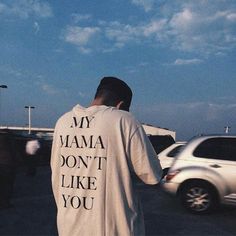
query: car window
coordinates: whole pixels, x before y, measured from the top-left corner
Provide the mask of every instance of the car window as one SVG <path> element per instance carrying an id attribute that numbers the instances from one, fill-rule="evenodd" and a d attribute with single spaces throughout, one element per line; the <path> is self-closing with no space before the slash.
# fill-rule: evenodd
<path id="1" fill-rule="evenodd" d="M 234 138 L 225 138 L 221 137 L 223 138 L 211 138 L 204 141 L 194 150 L 193 154 L 195 157 L 199 157 L 213 159 L 218 159 L 225 160 L 236 161 L 236 139 Z"/>
<path id="2" fill-rule="evenodd" d="M 168 135 L 149 135 L 148 137 L 151 142 L 152 146 L 153 146 L 155 151 L 156 151 L 156 154 L 158 154 L 162 151 L 164 150 L 175 142 L 172 136 Z"/>
<path id="3" fill-rule="evenodd" d="M 180 146 L 177 146 L 173 149 L 166 155 L 169 157 L 175 157 L 179 152 L 183 145 L 178 145 Z"/>

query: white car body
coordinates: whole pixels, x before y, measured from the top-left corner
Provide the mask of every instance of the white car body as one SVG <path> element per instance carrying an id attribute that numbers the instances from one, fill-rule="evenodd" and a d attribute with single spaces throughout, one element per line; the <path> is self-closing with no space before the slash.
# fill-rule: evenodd
<path id="1" fill-rule="evenodd" d="M 176 156 L 180 150 L 181 147 L 187 143 L 185 142 L 177 142 L 168 147 L 157 155 L 157 157 L 159 160 L 163 170 L 165 169 L 169 169 L 171 166 Z"/>
<path id="2" fill-rule="evenodd" d="M 231 136 L 215 135 L 213 136 L 201 136 L 194 139 L 187 144 L 178 155 L 170 169 L 163 183 L 164 189 L 168 192 L 177 195 L 182 196 L 183 201 L 185 200 L 185 205 L 190 205 L 186 208 L 197 207 L 199 208 L 189 210 L 199 212 L 209 211 L 213 204 L 209 201 L 225 204 L 236 205 L 236 136 Z M 183 192 L 187 192 L 188 187 L 190 192 L 186 193 L 185 198 L 192 198 L 187 200 L 183 199 Z M 203 208 L 200 206 L 205 204 L 209 204 Z M 208 192 L 203 194 L 199 191 L 204 191 Z M 210 149 L 210 145 L 215 148 Z M 220 150 L 224 150 L 223 154 Z M 207 195 L 207 199 L 203 198 Z"/>

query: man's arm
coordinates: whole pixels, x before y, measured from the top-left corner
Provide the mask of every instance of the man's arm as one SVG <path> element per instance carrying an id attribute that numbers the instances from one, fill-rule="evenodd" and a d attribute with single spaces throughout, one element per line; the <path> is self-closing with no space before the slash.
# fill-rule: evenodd
<path id="1" fill-rule="evenodd" d="M 144 130 L 142 126 L 140 125 L 136 130 L 132 136 L 131 140 L 130 141 L 130 155 L 131 161 L 134 171 L 136 174 L 144 183 L 149 184 L 156 184 L 161 180 L 162 174 L 162 169 L 159 160 L 153 147 Z"/>
<path id="2" fill-rule="evenodd" d="M 59 184 L 60 168 L 59 149 L 60 147 L 58 142 L 57 129 L 57 125 L 54 130 L 53 140 L 51 152 L 51 158 L 50 162 L 51 166 L 51 176 L 52 188 L 56 204 L 58 204 L 58 194 Z"/>

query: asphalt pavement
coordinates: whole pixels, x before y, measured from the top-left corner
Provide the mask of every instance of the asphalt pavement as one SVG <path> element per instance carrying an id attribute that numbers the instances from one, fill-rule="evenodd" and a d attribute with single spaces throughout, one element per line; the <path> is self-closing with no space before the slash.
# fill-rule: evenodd
<path id="1" fill-rule="evenodd" d="M 16 176 L 16 178 L 12 200 L 13 207 L 6 209 L 0 211 L 0 235 L 44 235 L 42 236 L 51 235 L 57 235 L 56 224 L 56 209 L 52 193 L 50 181 L 50 169 L 47 165 L 43 167 L 38 167 L 37 171 L 36 176 L 31 177 L 26 175 L 24 169 L 19 170 Z"/>
<path id="2" fill-rule="evenodd" d="M 236 208 L 223 208 L 214 214 L 203 216 L 193 215 L 185 211 L 177 202 L 177 201 L 164 193 L 160 186 L 147 186 L 143 184 L 139 184 L 139 191 L 143 206 L 146 230 L 147 236 L 154 236 L 158 235 L 165 236 L 186 236 L 184 235 L 193 236 L 236 236 L 236 226 L 235 222 L 236 216 Z M 56 221 L 56 209 L 51 189 L 50 174 L 50 169 L 49 166 L 38 167 L 36 176 L 30 177 L 25 175 L 24 168 L 17 173 L 12 200 L 14 207 L 0 211 L 0 236 L 18 235 L 25 236 L 31 235 L 34 236 L 57 236 Z"/>

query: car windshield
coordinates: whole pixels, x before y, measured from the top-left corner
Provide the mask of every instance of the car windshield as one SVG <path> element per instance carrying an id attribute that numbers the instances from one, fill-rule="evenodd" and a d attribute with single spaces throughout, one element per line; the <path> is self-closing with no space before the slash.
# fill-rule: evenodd
<path id="1" fill-rule="evenodd" d="M 183 146 L 184 145 L 180 145 L 178 146 L 177 146 L 169 152 L 167 156 L 170 157 L 175 157 L 180 151 Z"/>

